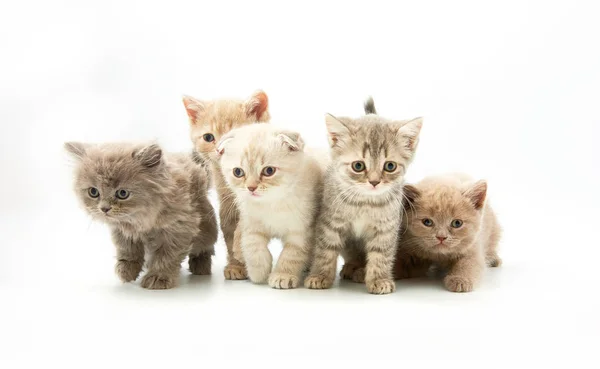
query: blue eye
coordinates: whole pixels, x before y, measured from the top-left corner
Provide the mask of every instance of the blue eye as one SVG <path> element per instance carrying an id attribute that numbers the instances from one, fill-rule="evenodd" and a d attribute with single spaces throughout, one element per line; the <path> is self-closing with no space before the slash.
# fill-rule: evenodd
<path id="1" fill-rule="evenodd" d="M 463 225 L 463 221 L 459 219 L 455 219 L 451 222 L 451 226 L 454 228 L 459 228 Z"/>
<path id="2" fill-rule="evenodd" d="M 91 188 L 88 188 L 88 195 L 92 198 L 98 198 L 100 194 L 99 193 L 98 189 L 93 187 L 89 187 Z"/>
<path id="3" fill-rule="evenodd" d="M 432 220 L 428 218 L 424 218 L 422 221 L 423 224 L 427 227 L 431 227 L 433 226 L 433 222 Z"/>
<path id="4" fill-rule="evenodd" d="M 214 135 L 210 133 L 207 133 L 203 135 L 203 139 L 207 142 L 213 142 L 215 139 Z"/>
<path id="5" fill-rule="evenodd" d="M 397 169 L 397 165 L 395 162 L 387 161 L 389 162 L 385 162 L 384 166 L 384 170 L 388 172 L 393 172 Z"/>
<path id="6" fill-rule="evenodd" d="M 364 171 L 366 168 L 365 163 L 362 161 L 356 161 L 351 164 L 353 170 L 358 173 Z"/>
<path id="7" fill-rule="evenodd" d="M 270 166 L 266 166 L 262 171 L 262 174 L 265 176 L 269 177 L 275 174 L 276 170 L 276 168 Z"/>
<path id="8" fill-rule="evenodd" d="M 233 172 L 234 176 L 238 178 L 243 177 L 245 173 L 244 172 L 241 168 L 237 168 L 237 167 L 233 169 Z"/>
<path id="9" fill-rule="evenodd" d="M 118 190 L 117 190 L 115 195 L 116 195 L 117 198 L 122 200 L 127 199 L 130 195 L 129 191 L 122 189 Z"/>

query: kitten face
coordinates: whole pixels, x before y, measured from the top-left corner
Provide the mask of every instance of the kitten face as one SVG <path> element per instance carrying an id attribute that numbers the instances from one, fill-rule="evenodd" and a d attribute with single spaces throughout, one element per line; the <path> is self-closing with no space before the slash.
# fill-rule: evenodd
<path id="1" fill-rule="evenodd" d="M 486 181 L 480 181 L 466 187 L 450 183 L 438 183 L 425 181 L 420 184 L 405 186 L 405 195 L 408 200 L 405 206 L 407 213 L 406 225 L 411 234 L 419 239 L 419 246 L 432 253 L 444 254 L 460 252 L 472 245 L 481 227 L 483 211 L 487 188 Z"/>
<path id="2" fill-rule="evenodd" d="M 258 91 L 245 101 L 241 100 L 223 100 L 203 101 L 184 95 L 183 100 L 190 122 L 190 130 L 191 138 L 197 152 L 205 156 L 207 159 L 216 160 L 217 158 L 215 154 L 216 145 L 223 136 L 233 129 L 255 122 L 268 122 L 270 118 L 268 110 L 268 97 L 264 92 Z"/>
<path id="3" fill-rule="evenodd" d="M 136 146 L 124 144 L 113 144 L 91 145 L 79 143 L 66 143 L 65 148 L 76 159 L 77 163 L 75 182 L 75 190 L 85 209 L 94 218 L 109 224 L 132 223 L 141 218 L 154 216 L 160 209 L 156 201 L 157 195 L 160 191 L 160 177 L 163 176 L 162 152 L 159 146 L 155 145 L 144 146 Z"/>
<path id="4" fill-rule="evenodd" d="M 224 137 L 219 144 L 218 152 L 221 156 L 220 162 L 223 173 L 229 185 L 236 193 L 237 197 L 243 201 L 262 201 L 280 198 L 289 194 L 289 190 L 292 184 L 296 183 L 296 169 L 302 164 L 303 156 L 303 141 L 298 133 L 280 130 L 265 124 L 256 124 L 234 130 Z"/>
<path id="5" fill-rule="evenodd" d="M 400 185 L 403 181 L 406 168 L 410 164 L 418 143 L 418 137 L 422 124 L 422 119 L 418 118 L 408 121 L 388 121 L 376 115 L 372 114 L 358 119 L 340 118 L 327 115 L 326 120 L 335 174 L 341 186 L 343 191 L 347 191 L 348 195 L 366 199 L 384 198 L 389 194 L 390 190 Z"/>

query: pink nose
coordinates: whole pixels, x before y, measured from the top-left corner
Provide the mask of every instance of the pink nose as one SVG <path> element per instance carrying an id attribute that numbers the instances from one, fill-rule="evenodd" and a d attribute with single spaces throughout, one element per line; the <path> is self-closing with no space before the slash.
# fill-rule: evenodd
<path id="1" fill-rule="evenodd" d="M 436 238 L 441 242 L 442 242 L 447 239 L 447 237 L 443 237 L 437 236 Z"/>
<path id="2" fill-rule="evenodd" d="M 254 192 L 257 188 L 256 186 L 249 186 L 247 187 L 250 192 Z"/>

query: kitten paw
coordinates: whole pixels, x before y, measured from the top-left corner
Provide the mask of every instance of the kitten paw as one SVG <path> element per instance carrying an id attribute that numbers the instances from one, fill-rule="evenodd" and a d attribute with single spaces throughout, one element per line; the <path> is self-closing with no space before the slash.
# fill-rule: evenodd
<path id="1" fill-rule="evenodd" d="M 141 287 L 149 289 L 169 289 L 175 287 L 176 282 L 174 277 L 165 275 L 148 274 L 141 280 Z"/>
<path id="2" fill-rule="evenodd" d="M 141 272 L 144 264 L 136 261 L 132 261 L 120 260 L 115 264 L 115 271 L 118 276 L 122 282 L 130 282 L 135 281 Z"/>
<path id="3" fill-rule="evenodd" d="M 449 275 L 444 278 L 444 283 L 447 289 L 452 292 L 469 292 L 473 290 L 474 286 L 473 281 L 467 278 L 462 277 L 458 276 Z"/>
<path id="4" fill-rule="evenodd" d="M 493 267 L 498 267 L 502 265 L 502 259 L 499 257 L 494 257 L 496 258 L 488 259 L 487 262 L 488 266 Z"/>
<path id="5" fill-rule="evenodd" d="M 365 283 L 365 280 L 366 272 L 365 268 L 359 268 L 357 269 L 356 269 L 352 277 L 352 281 L 356 283 Z"/>
<path id="6" fill-rule="evenodd" d="M 297 288 L 299 284 L 299 279 L 295 276 L 290 274 L 280 273 L 272 273 L 268 279 L 268 283 L 270 287 L 277 289 L 290 289 Z"/>
<path id="7" fill-rule="evenodd" d="M 229 264 L 224 269 L 224 275 L 226 280 L 243 280 L 248 279 L 248 275 L 246 269 L 243 265 L 239 265 Z"/>
<path id="8" fill-rule="evenodd" d="M 305 287 L 311 289 L 326 289 L 330 288 L 333 284 L 333 280 L 324 276 L 320 275 L 313 275 L 308 277 L 307 277 L 304 283 Z"/>
<path id="9" fill-rule="evenodd" d="M 249 278 L 253 283 L 258 284 L 262 284 L 267 283 L 271 270 L 270 266 L 267 268 L 251 268 L 247 266 L 246 265 L 247 269 Z"/>
<path id="10" fill-rule="evenodd" d="M 188 262 L 190 272 L 194 275 L 211 275 L 211 261 L 212 255 L 208 254 L 201 254 L 194 256 L 190 255 Z"/>
<path id="11" fill-rule="evenodd" d="M 381 279 L 367 282 L 367 289 L 369 293 L 374 294 L 388 294 L 394 292 L 396 289 L 394 280 L 389 279 Z"/>
<path id="12" fill-rule="evenodd" d="M 347 263 L 345 264 L 344 264 L 340 272 L 340 278 L 348 280 L 352 280 L 355 271 L 360 268 L 355 264 L 351 263 Z"/>

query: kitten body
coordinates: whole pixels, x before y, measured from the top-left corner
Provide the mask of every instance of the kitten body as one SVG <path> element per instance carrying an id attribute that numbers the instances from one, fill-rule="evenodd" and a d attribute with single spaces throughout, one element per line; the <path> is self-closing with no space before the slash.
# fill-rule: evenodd
<path id="1" fill-rule="evenodd" d="M 500 265 L 501 261 L 496 250 L 502 232 L 492 208 L 486 200 L 487 185 L 485 181 L 475 181 L 463 174 L 447 174 L 426 178 L 414 185 L 405 186 L 407 216 L 403 220 L 394 274 L 397 279 L 421 276 L 426 274 L 430 266 L 437 266 L 448 273 L 444 278 L 444 284 L 451 292 L 469 292 L 478 284 L 486 264 L 495 267 Z"/>
<path id="2" fill-rule="evenodd" d="M 190 136 L 199 159 L 209 163 L 211 168 L 211 174 L 220 204 L 219 213 L 220 225 L 228 251 L 228 263 L 224 270 L 225 278 L 229 280 L 247 279 L 247 273 L 240 251 L 238 223 L 239 223 L 239 212 L 235 204 L 235 196 L 229 187 L 222 173 L 216 151 L 216 146 L 220 139 L 233 129 L 257 122 L 267 122 L 271 119 L 268 110 L 268 98 L 264 92 L 258 91 L 246 100 L 229 99 L 207 100 L 199 100 L 189 96 L 184 96 L 183 101 L 190 121 Z"/>
<path id="3" fill-rule="evenodd" d="M 76 159 L 75 192 L 86 210 L 93 218 L 106 224 L 111 228 L 113 241 L 117 249 L 116 273 L 124 283 L 136 280 L 145 264 L 148 271 L 141 281 L 142 287 L 152 289 L 169 289 L 177 284 L 182 260 L 189 255 L 189 269 L 194 274 L 203 275 L 211 273 L 211 261 L 218 233 L 215 213 L 207 197 L 207 176 L 205 168 L 195 163 L 190 155 L 178 154 L 164 154 L 159 146 L 155 144 L 145 146 L 129 144 L 100 144 L 66 143 L 65 148 Z"/>
<path id="4" fill-rule="evenodd" d="M 368 292 L 376 294 L 386 294 L 396 290 L 392 275 L 402 203 L 402 186 L 406 169 L 411 161 L 417 146 L 422 119 L 418 118 L 408 121 L 391 121 L 376 115 L 373 100 L 369 99 L 365 105 L 366 116 L 357 119 L 339 118 L 327 115 L 326 121 L 331 149 L 332 161 L 325 175 L 322 207 L 316 228 L 316 247 L 309 277 L 305 281 L 305 287 L 316 289 L 330 288 L 335 278 L 337 257 L 341 253 L 345 261 L 341 275 L 359 282 L 366 281 Z"/>
<path id="5" fill-rule="evenodd" d="M 222 155 L 221 166 L 225 177 L 236 196 L 241 215 L 241 249 L 251 281 L 255 283 L 268 283 L 271 287 L 281 289 L 296 288 L 308 264 L 313 245 L 314 223 L 319 210 L 322 187 L 322 174 L 324 167 L 312 156 L 304 152 L 304 143 L 298 133 L 282 130 L 267 124 L 257 124 L 237 129 L 223 138 L 219 146 L 219 151 Z M 283 249 L 272 273 L 272 256 L 268 248 L 268 242 L 273 238 L 282 239 Z"/>

